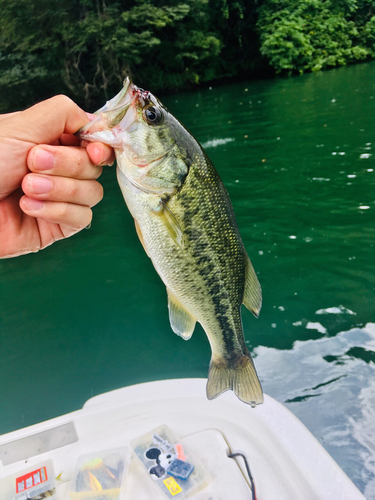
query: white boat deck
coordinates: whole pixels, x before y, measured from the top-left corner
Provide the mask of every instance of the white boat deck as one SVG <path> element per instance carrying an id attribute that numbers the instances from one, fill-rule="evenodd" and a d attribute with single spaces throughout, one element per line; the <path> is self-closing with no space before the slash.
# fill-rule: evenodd
<path id="1" fill-rule="evenodd" d="M 264 404 L 254 409 L 238 400 L 230 391 L 211 401 L 206 400 L 205 379 L 178 379 L 134 385 L 89 399 L 83 409 L 0 437 L 0 499 L 13 500 L 9 495 L 4 478 L 52 458 L 57 483 L 57 499 L 64 500 L 68 498 L 69 483 L 80 455 L 129 445 L 133 440 L 165 423 L 197 459 L 210 478 L 208 486 L 190 498 L 202 500 L 251 499 L 251 492 L 243 461 L 226 457 L 229 452 L 240 451 L 246 455 L 254 478 L 258 500 L 361 500 L 365 498 L 302 423 L 285 407 L 266 395 Z M 143 476 L 137 460 L 133 458 L 128 465 L 125 488 L 121 498 L 132 500 L 155 500 L 166 498 Z"/>

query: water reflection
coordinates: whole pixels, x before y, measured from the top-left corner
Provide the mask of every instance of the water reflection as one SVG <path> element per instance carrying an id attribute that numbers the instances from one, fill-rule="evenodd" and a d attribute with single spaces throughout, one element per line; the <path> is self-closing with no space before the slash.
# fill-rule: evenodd
<path id="1" fill-rule="evenodd" d="M 260 346 L 255 349 L 257 370 L 261 373 L 264 390 L 284 404 L 308 426 L 332 456 L 363 492 L 368 500 L 375 500 L 375 344 L 375 323 L 369 323 L 363 328 L 356 328 L 338 333 L 336 336 L 304 341 L 296 341 L 292 349 L 282 351 L 272 348 Z M 326 319 L 321 321 L 328 326 L 331 321 L 339 321 L 339 314 L 352 314 L 341 307 L 334 307 L 315 312 Z M 301 320 L 301 324 L 309 325 L 308 320 Z"/>

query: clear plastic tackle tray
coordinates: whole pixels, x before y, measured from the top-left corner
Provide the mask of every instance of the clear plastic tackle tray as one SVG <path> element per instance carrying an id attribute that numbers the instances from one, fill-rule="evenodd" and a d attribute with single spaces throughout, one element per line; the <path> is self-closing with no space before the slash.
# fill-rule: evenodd
<path id="1" fill-rule="evenodd" d="M 150 489 L 157 487 L 163 493 L 165 498 L 171 499 L 174 498 L 179 499 L 186 498 L 199 491 L 207 485 L 208 478 L 207 474 L 198 462 L 196 458 L 190 452 L 173 434 L 171 430 L 165 424 L 153 430 L 130 443 L 134 454 L 138 459 L 144 470 L 144 476 L 148 478 Z M 127 494 L 125 498 L 132 498 Z"/>
<path id="2" fill-rule="evenodd" d="M 119 500 L 125 478 L 127 465 L 129 460 L 126 448 L 119 448 L 97 452 L 79 457 L 74 474 L 71 481 L 67 500 Z"/>

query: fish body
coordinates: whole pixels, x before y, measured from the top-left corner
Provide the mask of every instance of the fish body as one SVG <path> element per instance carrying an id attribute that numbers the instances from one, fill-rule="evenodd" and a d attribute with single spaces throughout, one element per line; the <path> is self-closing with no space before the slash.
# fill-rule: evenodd
<path id="1" fill-rule="evenodd" d="M 86 140 L 98 140 L 114 146 L 117 160 L 117 177 L 126 203 L 134 219 L 138 235 L 146 252 L 167 288 L 169 315 L 172 330 L 186 340 L 190 339 L 197 320 L 206 332 L 212 351 L 207 387 L 207 398 L 212 399 L 231 388 L 241 400 L 254 406 L 264 400 L 254 365 L 244 339 L 240 309 L 242 303 L 258 317 L 261 306 L 261 289 L 254 270 L 242 242 L 229 196 L 216 170 L 200 145 L 173 115 L 153 95 L 138 88 L 126 80 L 122 92 L 97 112 L 98 118 L 80 131 L 80 137 Z"/>

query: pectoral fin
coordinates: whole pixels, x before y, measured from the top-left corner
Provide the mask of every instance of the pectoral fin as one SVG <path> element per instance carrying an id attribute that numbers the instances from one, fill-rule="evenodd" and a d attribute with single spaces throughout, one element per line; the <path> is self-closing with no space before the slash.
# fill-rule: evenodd
<path id="1" fill-rule="evenodd" d="M 143 236 L 138 223 L 136 219 L 134 219 L 135 224 L 136 232 L 141 243 L 148 257 L 151 258 L 148 252 L 144 242 Z"/>
<path id="2" fill-rule="evenodd" d="M 178 246 L 183 247 L 184 239 L 183 232 L 178 223 L 175 216 L 172 212 L 168 207 L 164 201 L 161 201 L 160 209 L 154 212 L 156 215 L 162 219 L 162 221 L 171 237 Z"/>
<path id="3" fill-rule="evenodd" d="M 262 294 L 261 287 L 256 274 L 249 258 L 247 254 L 245 254 L 245 285 L 244 290 L 243 303 L 248 310 L 254 314 L 258 318 L 262 303 Z"/>
<path id="4" fill-rule="evenodd" d="M 174 332 L 185 340 L 189 340 L 193 333 L 195 327 L 196 321 L 180 302 L 167 287 L 168 300 L 169 316 L 171 327 Z"/>

